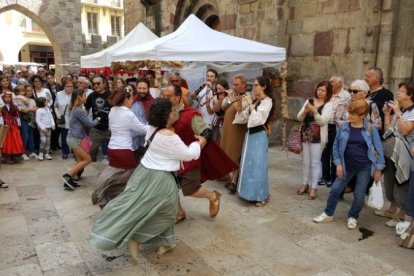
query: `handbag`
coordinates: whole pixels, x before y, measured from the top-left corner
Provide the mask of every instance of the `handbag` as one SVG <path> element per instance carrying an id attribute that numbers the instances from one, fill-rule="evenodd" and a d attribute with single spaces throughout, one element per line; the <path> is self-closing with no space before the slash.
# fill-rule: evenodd
<path id="1" fill-rule="evenodd" d="M 303 150 L 301 134 L 301 128 L 302 124 L 299 125 L 298 130 L 292 131 L 288 139 L 287 145 L 288 149 L 288 151 L 296 154 L 300 154 Z"/>
<path id="2" fill-rule="evenodd" d="M 60 125 L 64 125 L 66 123 L 65 116 L 68 105 L 67 104 L 64 110 L 64 113 L 62 115 L 59 119 L 56 119 L 56 124 Z"/>
<path id="3" fill-rule="evenodd" d="M 372 186 L 369 190 L 368 200 L 367 202 L 367 206 L 378 210 L 382 209 L 384 202 L 382 186 L 380 181 L 375 181 Z"/>
<path id="4" fill-rule="evenodd" d="M 86 135 L 80 142 L 80 146 L 85 152 L 89 153 L 91 149 L 92 145 L 92 141 L 88 135 Z"/>

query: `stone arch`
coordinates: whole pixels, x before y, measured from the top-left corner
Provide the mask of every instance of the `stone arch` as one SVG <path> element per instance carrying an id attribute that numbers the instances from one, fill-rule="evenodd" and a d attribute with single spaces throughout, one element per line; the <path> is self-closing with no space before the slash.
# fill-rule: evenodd
<path id="1" fill-rule="evenodd" d="M 17 4 L 17 1 L 2 1 L 0 4 L 0 13 L 11 10 L 15 10 L 32 19 L 42 29 L 49 40 L 54 52 L 57 78 L 63 76 L 68 69 L 64 66 L 74 62 L 78 63 L 82 52 L 82 39 L 80 17 L 81 11 L 80 0 L 75 0 L 70 2 L 63 0 L 59 0 L 52 3 L 45 1 L 25 1 Z M 65 17 L 63 18 L 61 14 L 63 6 L 65 10 Z"/>
<path id="2" fill-rule="evenodd" d="M 4 59 L 3 55 L 0 49 L 0 61 L 3 61 Z"/>
<path id="3" fill-rule="evenodd" d="M 177 4 L 176 9 L 174 24 L 175 30 L 190 14 L 194 14 L 212 28 L 215 29 L 219 26 L 219 19 L 216 0 L 179 0 Z"/>

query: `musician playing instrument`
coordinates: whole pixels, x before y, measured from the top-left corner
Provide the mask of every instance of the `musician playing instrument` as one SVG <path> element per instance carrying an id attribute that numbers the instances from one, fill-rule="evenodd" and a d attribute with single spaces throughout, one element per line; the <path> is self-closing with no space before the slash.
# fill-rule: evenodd
<path id="1" fill-rule="evenodd" d="M 222 108 L 225 112 L 222 135 L 220 145 L 226 154 L 231 158 L 234 163 L 239 164 L 241 157 L 241 153 L 247 129 L 247 124 L 233 124 L 237 111 L 235 101 L 241 100 L 246 91 L 247 79 L 241 74 L 236 74 L 233 79 L 233 90 L 227 90 L 227 96 L 222 103 Z M 229 182 L 225 184 L 225 187 L 229 189 L 233 193 L 237 192 L 238 169 L 229 174 Z M 247 102 L 242 100 L 243 109 L 247 107 Z"/>
<path id="2" fill-rule="evenodd" d="M 216 70 L 212 69 L 208 69 L 206 76 L 206 82 L 201 85 L 200 86 L 194 93 L 198 102 L 198 109 L 202 115 L 204 121 L 210 126 L 211 126 L 215 115 L 208 112 L 208 107 L 211 107 L 212 102 L 207 100 L 213 96 L 215 87 L 215 84 L 217 80 L 217 76 L 218 74 Z"/>

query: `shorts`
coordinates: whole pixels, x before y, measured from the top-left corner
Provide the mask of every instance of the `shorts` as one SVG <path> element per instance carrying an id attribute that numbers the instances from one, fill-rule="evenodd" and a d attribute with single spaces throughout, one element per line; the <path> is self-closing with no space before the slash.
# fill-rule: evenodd
<path id="1" fill-rule="evenodd" d="M 197 168 L 197 169 L 187 172 L 182 175 L 179 175 L 178 180 L 179 178 L 181 188 L 184 195 L 185 196 L 189 196 L 195 193 L 201 188 L 201 184 L 200 181 L 201 175 L 200 168 Z"/>
<path id="2" fill-rule="evenodd" d="M 69 137 L 65 140 L 67 141 L 67 145 L 68 145 L 70 149 L 72 149 L 80 147 L 80 140 L 77 139 L 72 137 Z"/>

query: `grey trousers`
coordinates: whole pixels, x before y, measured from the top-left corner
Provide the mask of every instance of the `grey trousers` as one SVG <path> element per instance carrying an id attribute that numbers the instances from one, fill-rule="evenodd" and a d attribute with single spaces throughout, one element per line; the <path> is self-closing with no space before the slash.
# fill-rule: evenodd
<path id="1" fill-rule="evenodd" d="M 105 143 L 109 142 L 111 134 L 109 129 L 107 130 L 99 130 L 95 128 L 92 128 L 89 135 L 92 141 L 92 146 L 90 152 L 92 159 L 96 159 L 98 152 L 99 147 L 104 143 Z"/>
<path id="2" fill-rule="evenodd" d="M 395 176 L 396 174 L 396 169 L 394 163 L 390 159 L 386 158 L 385 159 L 386 166 L 384 170 L 384 185 L 385 193 L 387 200 L 391 202 L 396 204 L 400 208 L 404 208 L 405 210 L 406 204 L 406 197 L 408 192 L 409 182 L 402 185 L 396 184 L 398 183 Z"/>

